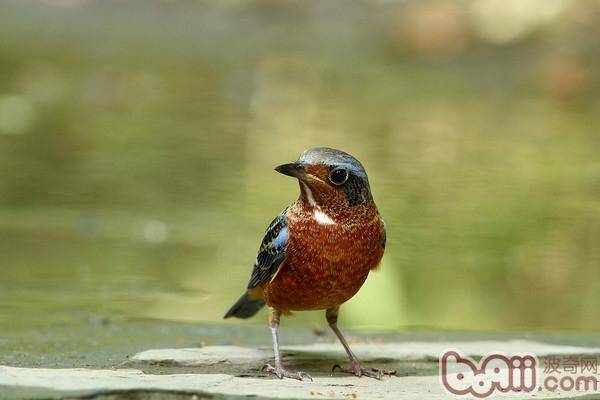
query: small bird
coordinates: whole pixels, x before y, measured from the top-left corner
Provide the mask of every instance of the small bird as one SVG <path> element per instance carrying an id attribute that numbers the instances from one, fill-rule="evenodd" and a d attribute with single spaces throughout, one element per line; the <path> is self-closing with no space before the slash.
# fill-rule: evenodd
<path id="1" fill-rule="evenodd" d="M 267 230 L 260 246 L 246 291 L 229 310 L 224 317 L 248 318 L 256 314 L 266 303 L 269 308 L 269 322 L 274 347 L 275 365 L 266 364 L 262 369 L 281 378 L 312 379 L 306 372 L 294 372 L 284 369 L 279 348 L 278 331 L 281 315 L 303 310 L 326 310 L 326 318 L 329 325 L 342 344 L 350 360 L 350 366 L 345 369 L 336 364 L 333 368 L 359 376 L 367 376 L 379 379 L 383 374 L 381 370 L 363 368 L 337 326 L 338 313 L 340 306 L 356 294 L 366 279 L 370 271 L 378 267 L 384 252 L 386 241 L 385 223 L 380 216 L 372 196 L 366 171 L 360 162 L 350 154 L 330 148 L 321 147 L 307 149 L 296 162 L 281 165 L 274 168 L 278 172 L 298 179 L 300 186 L 300 197 L 272 221 Z"/>

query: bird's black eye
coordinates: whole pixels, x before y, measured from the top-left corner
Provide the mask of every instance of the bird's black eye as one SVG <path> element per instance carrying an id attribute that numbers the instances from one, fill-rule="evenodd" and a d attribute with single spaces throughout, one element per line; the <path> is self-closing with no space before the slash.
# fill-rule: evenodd
<path id="1" fill-rule="evenodd" d="M 341 185 L 345 183 L 347 181 L 349 174 L 347 170 L 343 168 L 335 168 L 330 174 L 329 178 L 331 182 L 335 185 Z"/>

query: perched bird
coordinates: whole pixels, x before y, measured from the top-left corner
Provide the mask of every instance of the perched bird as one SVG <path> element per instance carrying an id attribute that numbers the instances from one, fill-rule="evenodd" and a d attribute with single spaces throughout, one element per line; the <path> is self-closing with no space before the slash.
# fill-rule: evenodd
<path id="1" fill-rule="evenodd" d="M 350 154 L 330 148 L 312 148 L 305 151 L 296 162 L 280 165 L 274 169 L 281 173 L 298 179 L 300 186 L 300 197 L 271 222 L 261 243 L 246 291 L 223 317 L 248 318 L 256 314 L 261 307 L 267 304 L 269 308 L 269 325 L 272 335 L 275 357 L 275 365 L 266 364 L 263 369 L 281 378 L 286 377 L 298 379 L 311 378 L 304 371 L 292 372 L 283 368 L 279 349 L 278 330 L 281 315 L 302 310 L 326 310 L 326 318 L 329 325 L 342 344 L 350 360 L 350 366 L 344 369 L 338 365 L 333 367 L 357 376 L 382 377 L 382 371 L 363 368 L 337 326 L 339 307 L 357 293 L 371 270 L 377 268 L 383 255 L 386 242 L 385 225 L 373 200 L 366 171 L 360 162 Z"/>

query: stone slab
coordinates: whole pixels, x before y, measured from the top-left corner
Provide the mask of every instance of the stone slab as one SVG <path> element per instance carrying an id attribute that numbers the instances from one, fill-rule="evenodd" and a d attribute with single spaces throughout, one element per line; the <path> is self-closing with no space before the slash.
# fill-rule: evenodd
<path id="1" fill-rule="evenodd" d="M 510 340 L 508 341 L 428 342 L 365 343 L 352 343 L 351 347 L 360 359 L 366 361 L 376 359 L 415 360 L 423 360 L 438 359 L 440 353 L 445 350 L 451 348 L 460 350 L 462 354 L 478 357 L 491 353 L 533 353 L 540 356 L 574 354 L 600 354 L 600 348 L 558 345 L 522 340 Z M 240 363 L 261 362 L 269 359 L 273 356 L 272 349 L 258 349 L 235 346 L 207 346 L 200 348 L 163 349 L 155 349 L 144 351 L 133 356 L 132 360 L 137 362 L 166 363 L 191 366 L 204 365 L 211 365 L 219 363 Z M 334 356 L 345 357 L 344 351 L 340 344 L 335 342 L 304 345 L 282 346 L 283 352 L 300 352 L 308 354 L 329 354 Z"/>
<path id="2" fill-rule="evenodd" d="M 113 370 L 25 368 L 0 366 L 0 394 L 3 387 L 46 389 L 54 393 L 59 392 L 67 396 L 75 394 L 88 398 L 93 394 L 111 393 L 136 390 L 228 395 L 233 396 L 256 396 L 260 398 L 327 399 L 365 399 L 398 400 L 420 400 L 426 398 L 430 400 L 445 400 L 451 398 L 441 388 L 437 376 L 405 377 L 386 377 L 380 381 L 373 379 L 350 377 L 318 377 L 312 381 L 299 381 L 287 379 L 237 377 L 223 374 L 182 374 L 160 375 L 145 374 L 140 371 L 131 369 Z M 549 394 L 535 393 L 533 397 L 539 399 L 567 396 L 559 393 Z M 531 398 L 531 396 L 510 396 L 510 398 Z M 574 396 L 586 394 L 575 393 Z"/>

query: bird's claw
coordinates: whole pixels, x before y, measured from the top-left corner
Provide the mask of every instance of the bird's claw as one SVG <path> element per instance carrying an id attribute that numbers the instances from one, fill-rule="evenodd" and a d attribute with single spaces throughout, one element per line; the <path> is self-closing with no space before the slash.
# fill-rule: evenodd
<path id="1" fill-rule="evenodd" d="M 267 372 L 273 374 L 279 378 L 279 379 L 283 379 L 285 377 L 299 380 L 303 380 L 305 378 L 310 379 L 308 380 L 313 381 L 313 378 L 307 373 L 302 371 L 292 372 L 285 369 L 281 367 L 274 367 L 269 364 L 265 364 L 262 368 L 262 371 Z"/>
<path id="2" fill-rule="evenodd" d="M 352 362 L 349 368 L 345 368 L 336 363 L 332 368 L 332 373 L 339 369 L 341 371 L 347 373 L 352 374 L 358 377 L 365 376 L 373 378 L 380 380 L 386 373 L 382 370 L 373 368 L 371 369 L 366 369 L 362 367 L 359 363 Z"/>

